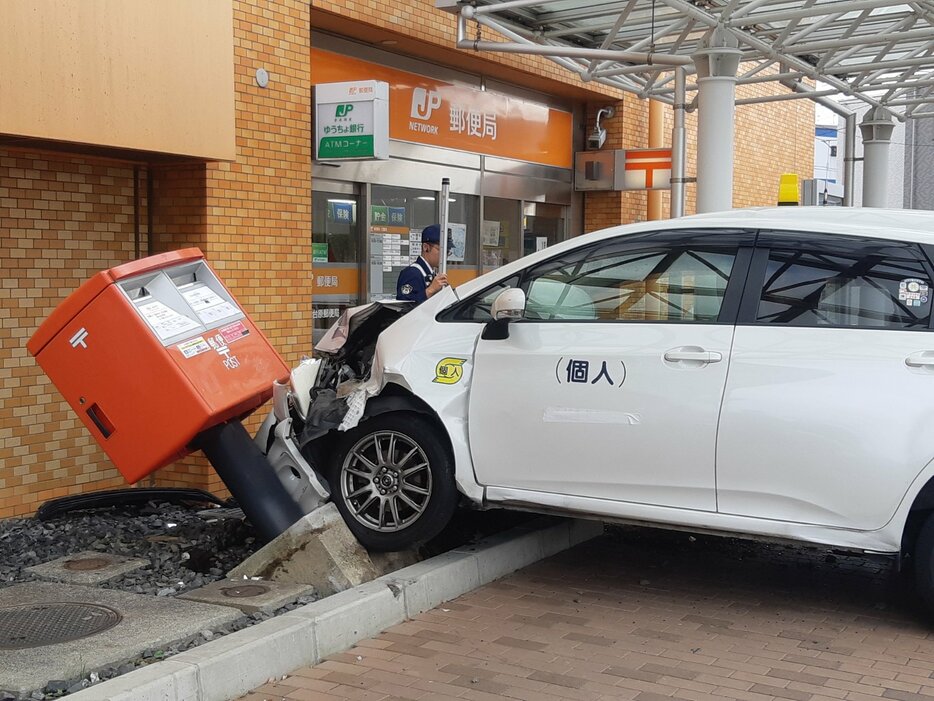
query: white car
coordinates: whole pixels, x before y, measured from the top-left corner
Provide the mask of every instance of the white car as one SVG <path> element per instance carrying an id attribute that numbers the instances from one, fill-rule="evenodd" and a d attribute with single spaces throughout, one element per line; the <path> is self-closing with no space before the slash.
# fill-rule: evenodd
<path id="1" fill-rule="evenodd" d="M 913 555 L 919 592 L 934 607 L 934 340 L 932 308 L 934 212 L 809 207 L 742 210 L 612 228 L 566 241 L 437 295 L 398 318 L 402 304 L 372 305 L 344 318 L 318 347 L 329 351 L 316 363 L 314 388 L 292 404 L 289 433 L 311 466 L 325 477 L 333 499 L 353 533 L 370 549 L 396 550 L 430 538 L 446 524 L 461 498 L 478 507 L 501 507 L 699 530 L 723 534 L 804 541 L 858 551 Z"/>

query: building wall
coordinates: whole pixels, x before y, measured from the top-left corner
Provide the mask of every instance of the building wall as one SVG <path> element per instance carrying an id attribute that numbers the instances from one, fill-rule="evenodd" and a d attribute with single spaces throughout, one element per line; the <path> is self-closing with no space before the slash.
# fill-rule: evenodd
<path id="1" fill-rule="evenodd" d="M 153 228 L 157 251 L 198 244 L 217 273 L 291 367 L 305 354 L 311 354 L 311 127 L 310 30 L 307 4 L 301 0 L 283 0 L 272 6 L 264 0 L 237 0 L 234 10 L 234 34 L 237 158 L 232 163 L 216 162 L 183 170 L 159 169 L 153 178 L 157 217 Z M 155 474 L 157 485 L 193 485 L 224 494 L 224 485 L 199 453 Z M 267 88 L 257 86 L 254 73 L 262 66 L 270 76 Z M 262 416 L 255 416 L 247 427 L 254 430 Z"/>
<path id="2" fill-rule="evenodd" d="M 311 230 L 309 15 L 306 1 L 284 0 L 272 5 L 264 0 L 237 0 L 233 11 L 236 109 L 236 161 L 201 164 L 164 163 L 153 167 L 153 251 L 196 246 L 204 251 L 208 260 L 290 366 L 311 350 Z M 2 379 L 0 414 L 0 518 L 29 513 L 47 499 L 71 493 L 124 486 L 124 481 L 25 349 L 25 342 L 55 306 L 95 272 L 134 259 L 132 165 L 80 158 L 0 149 L 0 253 L 4 274 L 0 297 L 0 375 Z M 156 473 L 154 484 L 200 486 L 223 494 L 223 485 L 202 457 L 193 457 Z M 253 76 L 261 66 L 271 75 L 267 89 L 258 87 Z M 146 255 L 148 241 L 142 240 L 141 255 Z M 257 416 L 247 428 L 256 428 Z M 143 201 L 142 222 L 147 215 Z"/>
<path id="3" fill-rule="evenodd" d="M 203 157 L 228 159 L 233 157 L 232 0 L 50 0 L 4 0 L 0 5 L 0 113 L 0 134 Z"/>
<path id="4" fill-rule="evenodd" d="M 135 251 L 133 165 L 30 151 L 0 148 L 0 262 L 4 271 L 0 296 L 0 497 L 0 518 L 29 513 L 45 500 L 70 493 L 121 486 L 123 480 L 25 348 L 26 341 L 62 298 L 98 271 L 133 259 Z"/>

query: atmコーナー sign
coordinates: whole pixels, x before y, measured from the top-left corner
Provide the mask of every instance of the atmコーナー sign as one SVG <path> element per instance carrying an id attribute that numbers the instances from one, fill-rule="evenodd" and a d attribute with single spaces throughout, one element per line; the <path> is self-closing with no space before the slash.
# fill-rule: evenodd
<path id="1" fill-rule="evenodd" d="M 321 84 L 315 87 L 315 121 L 316 125 L 315 150 L 315 160 L 378 159 L 389 159 L 389 86 L 385 82 L 372 80 Z"/>

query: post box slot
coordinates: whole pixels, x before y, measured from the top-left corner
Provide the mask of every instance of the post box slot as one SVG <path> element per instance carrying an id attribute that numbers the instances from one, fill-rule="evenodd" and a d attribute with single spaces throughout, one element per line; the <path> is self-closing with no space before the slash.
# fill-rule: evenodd
<path id="1" fill-rule="evenodd" d="M 162 345 L 167 347 L 246 317 L 237 303 L 203 260 L 199 260 L 176 267 L 169 271 L 159 271 L 120 281 L 118 285 Z"/>
<path id="2" fill-rule="evenodd" d="M 87 414 L 106 440 L 115 431 L 114 427 L 112 423 L 96 403 L 93 403 L 86 411 Z"/>

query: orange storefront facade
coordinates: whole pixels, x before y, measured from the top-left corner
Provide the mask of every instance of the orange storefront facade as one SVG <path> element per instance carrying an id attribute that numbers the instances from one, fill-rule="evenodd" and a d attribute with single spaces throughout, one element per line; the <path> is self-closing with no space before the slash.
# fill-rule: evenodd
<path id="1" fill-rule="evenodd" d="M 584 118 L 583 104 L 522 89 L 478 75 L 407 58 L 330 35 L 313 35 L 311 52 L 312 84 L 317 85 L 358 81 L 381 81 L 389 85 L 389 159 L 333 163 L 316 161 L 313 166 L 313 204 L 314 336 L 316 340 L 347 306 L 394 296 L 398 272 L 418 254 L 421 229 L 439 219 L 441 179 L 450 178 L 448 276 L 455 285 L 582 231 L 582 200 L 573 190 L 573 155 L 581 141 L 574 125 Z"/>

